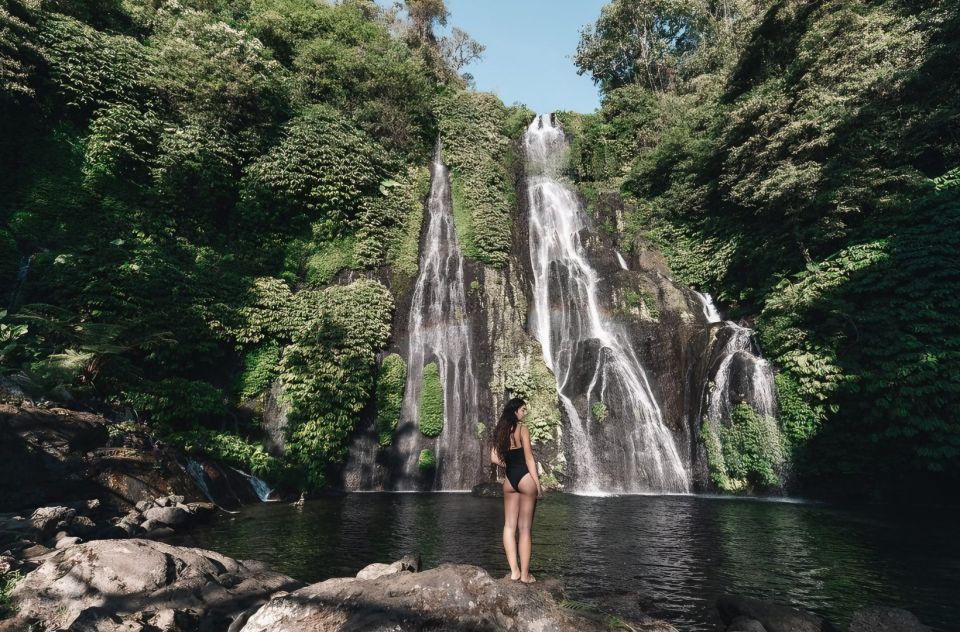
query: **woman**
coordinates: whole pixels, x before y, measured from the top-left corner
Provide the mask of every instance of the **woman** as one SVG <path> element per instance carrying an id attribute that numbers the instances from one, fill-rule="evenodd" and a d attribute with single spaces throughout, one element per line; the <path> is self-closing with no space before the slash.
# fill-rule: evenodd
<path id="1" fill-rule="evenodd" d="M 529 571 L 532 544 L 531 533 L 532 520 L 537 499 L 543 496 L 531 447 L 529 431 L 522 422 L 526 414 L 525 402 L 519 398 L 513 398 L 506 404 L 494 432 L 490 458 L 492 463 L 506 468 L 506 479 L 503 484 L 505 519 L 503 534 L 503 544 L 511 570 L 511 579 L 527 583 L 536 581 Z M 517 533 L 519 529 L 519 566 L 518 561 Z"/>

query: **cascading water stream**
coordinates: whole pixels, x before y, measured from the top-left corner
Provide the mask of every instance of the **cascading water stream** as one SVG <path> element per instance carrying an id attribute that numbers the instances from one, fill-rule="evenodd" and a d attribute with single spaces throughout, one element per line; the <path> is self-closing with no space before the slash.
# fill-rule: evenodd
<path id="1" fill-rule="evenodd" d="M 598 275 L 587 259 L 581 235 L 588 223 L 578 198 L 560 176 L 569 148 L 563 133 L 550 116 L 539 116 L 530 124 L 524 137 L 529 208 L 529 243 L 534 285 L 534 303 L 531 318 L 532 332 L 541 344 L 546 364 L 556 374 L 558 394 L 569 422 L 567 453 L 572 466 L 570 490 L 581 493 L 688 492 L 690 477 L 648 383 L 645 371 L 625 331 L 610 319 L 598 301 Z M 602 423 L 592 411 L 600 402 L 610 418 Z"/>
<path id="2" fill-rule="evenodd" d="M 407 358 L 407 380 L 396 442 L 397 452 L 404 461 L 403 468 L 393 486 L 399 490 L 424 489 L 423 478 L 429 473 L 421 473 L 418 462 L 421 446 L 433 448 L 437 463 L 428 488 L 438 490 L 468 490 L 479 480 L 482 472 L 479 441 L 476 430 L 478 403 L 478 389 L 470 343 L 471 323 L 467 310 L 464 282 L 464 260 L 458 244 L 452 215 L 449 172 L 443 164 L 439 144 L 431 168 L 431 188 L 427 210 L 429 223 L 421 255 L 420 270 L 413 293 L 409 318 L 409 344 Z M 431 362 L 436 362 L 443 387 L 443 430 L 432 445 L 418 430 L 424 367 Z"/>
<path id="3" fill-rule="evenodd" d="M 701 397 L 701 411 L 699 419 L 707 422 L 714 433 L 722 425 L 730 425 L 734 407 L 741 402 L 747 403 L 758 415 L 765 428 L 764 436 L 769 444 L 766 448 L 771 454 L 782 460 L 779 429 L 776 420 L 778 412 L 773 368 L 769 361 L 763 358 L 755 343 L 753 330 L 730 321 L 722 320 L 709 294 L 693 291 L 701 303 L 703 312 L 709 323 L 724 323 L 716 335 L 725 337 L 720 348 L 711 354 L 716 367 L 711 380 L 705 380 Z"/>

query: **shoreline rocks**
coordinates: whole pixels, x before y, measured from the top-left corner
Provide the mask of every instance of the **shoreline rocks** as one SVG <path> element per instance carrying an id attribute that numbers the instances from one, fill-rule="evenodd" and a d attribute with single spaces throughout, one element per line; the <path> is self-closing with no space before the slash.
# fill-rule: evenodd
<path id="1" fill-rule="evenodd" d="M 421 572 L 419 558 L 408 557 L 390 564 L 373 564 L 361 570 L 356 577 L 336 578 L 306 586 L 257 562 L 236 560 L 208 550 L 174 546 L 150 540 L 129 539 L 78 544 L 47 554 L 38 568 L 19 582 L 10 595 L 19 613 L 14 619 L 0 622 L 0 631 L 27 629 L 111 632 L 234 632 L 340 630 L 472 630 L 600 631 L 625 623 L 643 632 L 677 632 L 670 624 L 652 619 L 623 621 L 602 613 L 564 607 L 562 588 L 557 581 L 543 580 L 532 586 L 493 577 L 477 566 L 446 564 Z"/>

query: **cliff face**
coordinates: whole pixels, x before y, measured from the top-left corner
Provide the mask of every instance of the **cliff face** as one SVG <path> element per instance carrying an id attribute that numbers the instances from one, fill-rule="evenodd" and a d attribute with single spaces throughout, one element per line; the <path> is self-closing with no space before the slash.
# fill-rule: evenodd
<path id="1" fill-rule="evenodd" d="M 430 436 L 421 428 L 425 391 L 414 393 L 413 408 L 404 408 L 389 445 L 382 445 L 382 434 L 378 434 L 376 405 L 370 406 L 352 440 L 349 457 L 339 472 L 338 485 L 351 490 L 419 490 L 464 489 L 496 477 L 487 460 L 490 436 L 500 410 L 508 397 L 521 396 L 528 402 L 528 420 L 543 481 L 548 488 L 574 490 L 585 466 L 574 461 L 582 447 L 583 426 L 596 444 L 592 467 L 608 469 L 602 482 L 609 491 L 638 489 L 631 477 L 640 476 L 628 463 L 611 465 L 610 459 L 629 442 L 638 442 L 627 425 L 617 423 L 631 415 L 629 384 L 606 376 L 604 341 L 580 330 L 576 342 L 554 332 L 553 346 L 575 345 L 576 354 L 561 380 L 568 402 L 558 395 L 557 379 L 534 332 L 532 317 L 536 288 L 531 256 L 530 201 L 523 164 L 516 166 L 514 175 L 517 191 L 511 250 L 506 266 L 495 268 L 465 258 L 462 263 L 463 307 L 456 322 L 468 332 L 472 376 L 476 381 L 476 403 L 473 412 L 450 407 L 449 401 L 439 436 Z M 704 296 L 674 281 L 662 255 L 643 239 L 621 244 L 624 204 L 617 193 L 601 193 L 585 208 L 584 223 L 578 234 L 584 256 L 596 277 L 596 307 L 619 340 L 624 340 L 642 369 L 656 408 L 673 441 L 687 477 L 686 490 L 699 491 L 715 489 L 702 430 L 707 419 L 719 438 L 719 425 L 730 424 L 730 412 L 736 404 L 757 399 L 750 367 L 758 361 L 749 347 L 751 331 L 722 321 Z M 397 300 L 391 344 L 384 354 L 396 353 L 410 366 L 416 313 L 416 288 L 412 284 Z M 470 437 L 459 445 L 457 478 L 438 473 L 451 455 L 442 453 L 443 434 L 454 429 Z M 555 265 L 550 272 L 563 302 L 577 300 L 561 290 L 569 281 L 562 265 Z M 411 469 L 411 459 L 428 452 L 438 463 Z M 421 235 L 421 254 L 428 248 L 428 212 Z M 572 437 L 571 420 L 575 414 L 582 435 Z M 427 389 L 426 383 L 408 379 L 407 388 Z M 443 390 L 453 388 L 448 371 Z M 737 335 L 749 345 L 730 343 Z M 724 393 L 715 394 L 718 382 Z"/>

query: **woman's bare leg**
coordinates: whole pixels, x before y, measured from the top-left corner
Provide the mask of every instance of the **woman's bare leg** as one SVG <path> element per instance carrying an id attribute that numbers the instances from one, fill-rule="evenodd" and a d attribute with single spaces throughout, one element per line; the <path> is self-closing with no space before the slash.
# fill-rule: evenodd
<path id="1" fill-rule="evenodd" d="M 532 523 L 534 511 L 537 500 L 537 487 L 531 476 L 527 474 L 521 480 L 519 486 L 520 490 L 519 497 L 519 516 L 518 520 L 519 538 L 520 580 L 529 583 L 535 581 L 534 577 L 530 575 L 529 570 L 532 546 Z"/>
<path id="2" fill-rule="evenodd" d="M 504 513 L 505 519 L 503 531 L 503 545 L 511 571 L 511 579 L 519 579 L 521 575 L 520 569 L 518 565 L 516 533 L 520 507 L 521 494 L 516 492 L 507 480 L 503 482 L 504 495 Z"/>

